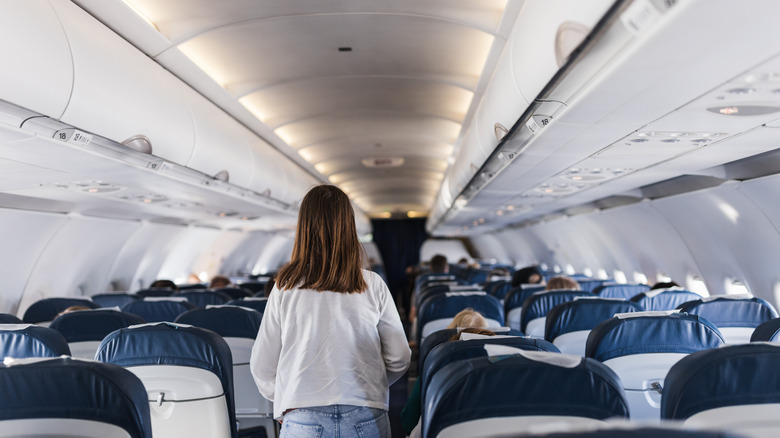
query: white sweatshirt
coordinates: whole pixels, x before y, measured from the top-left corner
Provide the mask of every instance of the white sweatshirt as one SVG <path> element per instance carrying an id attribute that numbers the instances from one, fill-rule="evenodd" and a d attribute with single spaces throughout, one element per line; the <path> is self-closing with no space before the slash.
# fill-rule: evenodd
<path id="1" fill-rule="evenodd" d="M 252 350 L 250 365 L 255 382 L 263 396 L 274 402 L 274 417 L 279 419 L 287 409 L 342 404 L 371 407 L 387 410 L 389 401 L 388 386 L 402 376 L 409 366 L 411 353 L 399 316 L 390 292 L 380 276 L 373 272 L 364 270 L 363 275 L 369 288 L 362 293 L 319 292 L 307 289 L 279 290 L 275 287 L 269 298 L 257 338 Z"/>

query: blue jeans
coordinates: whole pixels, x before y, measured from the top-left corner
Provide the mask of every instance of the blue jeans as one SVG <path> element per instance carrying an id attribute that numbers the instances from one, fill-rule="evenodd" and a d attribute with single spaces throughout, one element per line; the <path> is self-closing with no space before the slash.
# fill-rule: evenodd
<path id="1" fill-rule="evenodd" d="M 289 412 L 283 417 L 280 438 L 369 438 L 391 438 L 388 412 L 380 409 L 347 405 L 333 405 L 331 406 L 299 408 Z"/>

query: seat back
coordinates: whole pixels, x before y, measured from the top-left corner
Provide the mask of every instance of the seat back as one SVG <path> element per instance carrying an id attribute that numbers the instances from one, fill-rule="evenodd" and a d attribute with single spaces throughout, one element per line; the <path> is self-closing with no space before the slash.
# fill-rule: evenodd
<path id="1" fill-rule="evenodd" d="M 24 322 L 23 321 L 14 315 L 10 314 L 2 313 L 0 313 L 0 324 L 21 324 Z"/>
<path id="2" fill-rule="evenodd" d="M 24 323 L 39 324 L 47 323 L 51 321 L 61 312 L 72 306 L 83 306 L 94 309 L 100 306 L 86 298 L 64 297 L 53 297 L 39 300 L 34 303 L 26 310 L 22 319 Z"/>
<path id="3" fill-rule="evenodd" d="M 247 298 L 251 297 L 253 292 L 250 290 L 239 287 L 225 287 L 223 288 L 213 289 L 213 291 L 219 293 L 227 295 L 229 298 L 229 300 L 234 300 L 243 298 Z"/>
<path id="4" fill-rule="evenodd" d="M 182 436 L 195 437 L 236 438 L 232 369 L 232 358 L 229 347 L 223 338 L 212 331 L 196 327 L 171 323 L 153 323 L 120 329 L 110 334 L 102 341 L 95 358 L 100 361 L 117 364 L 130 370 L 140 378 L 147 390 L 150 407 L 154 436 Z"/>
<path id="5" fill-rule="evenodd" d="M 47 358 L 12 361 L 0 366 L 0 437 L 21 437 L 25 438 L 53 436 L 61 437 L 128 438 L 152 438 L 150 413 L 145 389 L 140 380 L 129 371 L 114 365 L 68 358 Z"/>
<path id="6" fill-rule="evenodd" d="M 520 351 L 514 355 L 500 358 L 485 357 L 454 362 L 444 367 L 432 376 L 424 401 L 424 414 L 422 418 L 423 436 L 429 437 L 485 435 L 486 431 L 497 435 L 514 433 L 538 422 L 567 421 L 573 423 L 598 423 L 607 418 L 628 417 L 628 406 L 616 375 L 605 366 L 593 360 L 575 356 L 544 352 Z"/>
<path id="7" fill-rule="evenodd" d="M 420 306 L 418 314 L 418 327 L 417 340 L 419 346 L 421 339 L 429 334 L 447 327 L 457 313 L 469 307 L 480 313 L 486 319 L 488 327 L 501 327 L 504 322 L 500 301 L 496 298 L 488 295 L 484 292 L 449 292 L 444 294 L 432 296 L 424 301 Z"/>
<path id="8" fill-rule="evenodd" d="M 503 306 L 506 324 L 512 329 L 520 331 L 521 329 L 521 317 L 523 304 L 527 298 L 536 293 L 543 292 L 545 289 L 545 285 L 521 285 L 522 286 L 509 290 L 504 298 Z"/>
<path id="9" fill-rule="evenodd" d="M 226 303 L 231 300 L 230 296 L 220 292 L 209 290 L 187 290 L 189 291 L 180 292 L 174 295 L 176 297 L 183 297 L 190 303 L 198 307 L 204 308 L 210 305 L 221 305 Z"/>
<path id="10" fill-rule="evenodd" d="M 261 314 L 265 312 L 265 310 L 267 303 L 267 298 L 263 297 L 252 297 L 248 298 L 244 298 L 236 300 L 231 300 L 225 304 L 229 305 L 244 307 L 249 308 L 259 311 Z"/>
<path id="11" fill-rule="evenodd" d="M 639 312 L 643 310 L 638 304 L 621 299 L 612 299 L 596 297 L 575 297 L 574 300 L 557 305 L 550 310 L 546 318 L 544 339 L 555 345 L 562 353 L 584 356 L 587 338 L 590 332 L 595 326 L 619 313 Z"/>
<path id="12" fill-rule="evenodd" d="M 702 298 L 701 296 L 692 292 L 676 288 L 671 289 L 664 289 L 652 290 L 640 293 L 629 300 L 637 303 L 647 311 L 662 311 L 675 309 L 682 304 L 689 301 L 693 301 Z"/>
<path id="13" fill-rule="evenodd" d="M 586 356 L 598 360 L 611 368 L 619 376 L 631 407 L 631 419 L 654 421 L 660 420 L 661 395 L 664 385 L 664 380 L 669 369 L 678 361 L 688 354 L 706 349 L 717 348 L 723 344 L 723 339 L 716 327 L 704 319 L 694 315 L 671 312 L 640 312 L 619 314 L 597 325 L 591 332 L 586 345 Z"/>
<path id="14" fill-rule="evenodd" d="M 546 341 L 535 338 L 512 336 L 508 337 L 502 336 L 483 336 L 477 335 L 472 339 L 442 343 L 431 350 L 422 369 L 422 374 L 417 377 L 421 379 L 421 396 L 424 400 L 430 378 L 445 366 L 457 361 L 490 356 L 490 349 L 485 345 L 498 346 L 504 346 L 527 351 L 542 351 L 558 353 L 560 352 L 555 346 Z"/>
<path id="15" fill-rule="evenodd" d="M 573 290 L 551 290 L 549 291 L 533 294 L 527 298 L 523 305 L 521 316 L 521 326 L 520 330 L 527 335 L 543 338 L 545 333 L 546 316 L 549 311 L 557 305 L 574 300 L 577 297 L 589 297 L 593 295 L 588 292 Z"/>
<path id="16" fill-rule="evenodd" d="M 661 410 L 662 419 L 685 420 L 685 424 L 697 427 L 721 429 L 754 437 L 774 437 L 780 428 L 780 381 L 777 377 L 777 365 L 780 361 L 780 345 L 762 343 L 727 346 L 716 350 L 703 351 L 691 354 L 674 365 L 667 376 Z"/>
<path id="17" fill-rule="evenodd" d="M 649 286 L 641 284 L 619 284 L 609 283 L 607 284 L 603 284 L 593 289 L 593 294 L 605 298 L 616 298 L 629 299 L 643 292 L 646 292 L 650 290 Z"/>
<path id="18" fill-rule="evenodd" d="M 24 358 L 57 357 L 64 355 L 71 355 L 66 339 L 57 331 L 49 328 L 28 324 L 0 324 L 0 358 Z"/>
<path id="19" fill-rule="evenodd" d="M 213 331 L 223 337 L 229 346 L 233 360 L 233 375 L 236 416 L 239 422 L 240 429 L 245 429 L 244 424 L 253 424 L 252 417 L 268 418 L 273 416 L 273 407 L 272 402 L 264 398 L 259 392 L 254 382 L 249 365 L 251 351 L 261 323 L 262 313 L 252 309 L 226 305 L 222 306 L 191 310 L 179 316 L 175 322 L 181 324 L 187 324 Z"/>
<path id="20" fill-rule="evenodd" d="M 599 287 L 606 283 L 613 281 L 608 279 L 596 279 L 582 275 L 575 275 L 570 277 L 577 281 L 580 286 L 580 290 L 593 293 L 594 290 Z"/>
<path id="21" fill-rule="evenodd" d="M 696 314 L 703 317 L 715 325 L 719 330 L 728 344 L 735 344 L 748 343 L 756 327 L 765 322 L 778 317 L 777 312 L 770 303 L 762 299 L 753 297 L 731 295 L 733 296 L 713 296 L 684 303 L 678 307 L 682 313 Z"/>
<path id="22" fill-rule="evenodd" d="M 150 297 L 136 301 L 131 302 L 121 307 L 121 311 L 134 314 L 142 318 L 148 322 L 173 322 L 178 316 L 187 311 L 197 307 L 190 303 L 184 298 Z"/>
<path id="23" fill-rule="evenodd" d="M 176 291 L 173 289 L 165 287 L 154 288 L 142 289 L 135 292 L 135 296 L 136 295 L 143 298 L 150 297 L 168 297 L 173 295 Z"/>
<path id="24" fill-rule="evenodd" d="M 71 312 L 59 316 L 50 324 L 50 328 L 56 330 L 62 334 L 68 343 L 72 357 L 93 360 L 101 341 L 110 333 L 118 329 L 147 322 L 139 316 L 111 309 L 95 309 L 95 310 Z"/>
<path id="25" fill-rule="evenodd" d="M 756 328 L 751 336 L 750 342 L 780 342 L 780 318 L 775 318 L 760 325 Z"/>
<path id="26" fill-rule="evenodd" d="M 91 300 L 100 307 L 105 308 L 116 307 L 120 307 L 130 302 L 140 299 L 141 297 L 133 294 L 123 293 L 105 293 L 103 294 L 98 294 L 91 296 Z"/>

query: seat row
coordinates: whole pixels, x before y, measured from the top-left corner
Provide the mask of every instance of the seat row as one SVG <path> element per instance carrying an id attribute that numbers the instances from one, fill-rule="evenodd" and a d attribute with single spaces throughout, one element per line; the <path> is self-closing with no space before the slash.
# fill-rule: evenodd
<path id="1" fill-rule="evenodd" d="M 514 434 L 556 422 L 564 422 L 569 430 L 592 426 L 612 418 L 649 419 L 642 411 L 643 405 L 655 408 L 655 420 L 680 420 L 696 427 L 722 429 L 755 437 L 772 436 L 780 425 L 780 382 L 776 376 L 776 365 L 780 359 L 780 345 L 759 343 L 717 348 L 722 342 L 716 329 L 690 315 L 649 316 L 615 321 L 609 331 L 633 330 L 647 333 L 646 339 L 636 345 L 613 342 L 593 347 L 593 355 L 583 357 L 558 353 L 554 345 L 539 339 L 520 337 L 483 337 L 472 335 L 465 340 L 436 345 L 424 354 L 425 344 L 421 347 L 423 408 L 421 416 L 423 437 L 470 437 Z M 673 353 L 653 351 L 652 344 L 662 338 L 684 337 L 698 331 L 704 343 L 677 358 L 666 376 L 662 387 L 639 381 L 630 382 L 626 379 L 639 368 Z M 624 357 L 632 357 L 622 365 L 618 363 Z"/>
<path id="2" fill-rule="evenodd" d="M 166 322 L 125 326 L 136 321 L 133 316 L 116 310 L 102 309 L 71 312 L 58 317 L 49 328 L 28 324 L 0 324 L 0 353 L 5 358 L 59 357 L 86 351 L 91 347 L 83 344 L 99 344 L 93 356 L 98 361 L 122 366 L 129 370 L 141 381 L 145 391 L 146 409 L 150 414 L 152 430 L 156 436 L 236 437 L 238 428 L 242 430 L 242 436 L 255 436 L 250 433 L 261 428 L 273 430 L 272 405 L 258 393 L 249 370 L 249 357 L 262 317 L 258 311 L 234 306 L 222 306 L 190 311 L 180 316 L 176 323 Z M 101 333 L 116 325 L 124 327 L 109 332 L 99 342 L 93 339 Z M 66 368 L 80 367 L 75 359 L 62 366 Z M 95 386 L 85 385 L 79 391 L 91 393 Z M 8 388 L 0 386 L 5 398 Z M 42 398 L 41 407 L 49 402 Z M 14 391 L 22 388 L 9 388 Z"/>

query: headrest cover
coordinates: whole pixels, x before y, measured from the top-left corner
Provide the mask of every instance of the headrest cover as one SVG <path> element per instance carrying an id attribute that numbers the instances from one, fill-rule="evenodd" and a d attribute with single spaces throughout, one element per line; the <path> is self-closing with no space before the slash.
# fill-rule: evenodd
<path id="1" fill-rule="evenodd" d="M 100 307 L 90 300 L 85 298 L 67 297 L 54 297 L 40 300 L 32 304 L 26 311 L 22 319 L 27 323 L 37 323 L 51 321 L 61 312 L 72 306 L 84 306 L 92 309 Z"/>
<path id="2" fill-rule="evenodd" d="M 694 353 L 682 359 L 671 368 L 666 376 L 661 407 L 661 419 L 685 419 L 700 411 L 730 406 L 771 403 L 780 403 L 780 380 L 776 377 L 777 365 L 780 361 L 780 345 L 765 343 L 753 343 L 749 344 L 726 346 L 722 348 Z"/>
<path id="3" fill-rule="evenodd" d="M 64 355 L 70 355 L 70 351 L 67 343 L 65 339 L 58 331 L 48 328 L 32 325 L 0 325 L 0 357 L 22 358 L 39 357 L 58 357 Z"/>
<path id="4" fill-rule="evenodd" d="M 232 356 L 228 345 L 222 337 L 210 330 L 171 323 L 160 323 L 136 326 L 120 329 L 109 334 L 101 343 L 96 354 L 96 360 L 127 367 L 150 365 L 173 365 L 200 368 L 210 371 L 220 378 L 227 401 L 231 424 L 235 423 L 235 412 L 233 395 Z"/>
<path id="5" fill-rule="evenodd" d="M 65 358 L 58 358 L 0 366 L 0 420 L 58 418 L 81 419 L 116 425 L 126 431 L 132 438 L 148 438 L 152 436 L 150 414 L 147 393 L 139 378 L 129 371 L 115 365 Z"/>
<path id="6" fill-rule="evenodd" d="M 717 348 L 724 342 L 721 333 L 709 322 L 694 315 L 674 313 L 660 316 L 655 315 L 624 318 L 613 317 L 599 324 L 591 331 L 586 344 L 586 356 L 602 362 L 613 358 L 636 354 L 659 353 L 691 353 L 705 349 Z M 632 316 L 637 314 L 628 313 Z"/>
<path id="7" fill-rule="evenodd" d="M 528 322 L 537 318 L 545 317 L 552 308 L 560 304 L 574 300 L 575 297 L 584 296 L 593 296 L 588 292 L 569 290 L 553 290 L 551 291 L 536 293 L 530 296 L 523 305 L 521 316 L 521 331 L 525 332 Z"/>
<path id="8" fill-rule="evenodd" d="M 625 394 L 616 375 L 606 366 L 590 359 L 576 358 L 582 362 L 572 368 L 565 368 L 518 355 L 498 358 L 478 358 L 452 362 L 433 375 L 424 398 L 423 436 L 436 436 L 446 427 L 463 422 L 484 418 L 541 415 L 572 416 L 599 419 L 618 417 L 628 417 L 628 405 L 625 399 Z"/>
<path id="9" fill-rule="evenodd" d="M 722 296 L 714 298 L 693 301 L 682 304 L 679 308 L 682 312 L 699 315 L 719 327 L 756 327 L 764 322 L 778 317 L 776 310 L 766 301 L 759 298 L 747 297 L 738 298 Z"/>
<path id="10" fill-rule="evenodd" d="M 578 331 L 590 330 L 603 321 L 608 319 L 618 313 L 639 312 L 643 309 L 638 304 L 620 299 L 608 298 L 600 298 L 595 297 L 575 297 L 575 300 L 558 305 L 551 309 L 547 316 L 545 331 L 545 339 L 551 341 L 563 334 Z"/>
<path id="11" fill-rule="evenodd" d="M 145 323 L 144 319 L 137 315 L 118 311 L 111 309 L 94 309 L 96 310 L 71 312 L 58 317 L 50 324 L 50 328 L 56 330 L 62 334 L 68 342 L 100 341 L 107 335 L 115 330 L 133 325 Z"/>
<path id="12" fill-rule="evenodd" d="M 186 324 L 207 329 L 213 331 L 223 337 L 256 338 L 262 319 L 262 314 L 257 310 L 234 306 L 224 306 L 220 307 L 213 307 L 206 309 L 194 309 L 184 313 L 177 318 L 175 322 Z"/>

